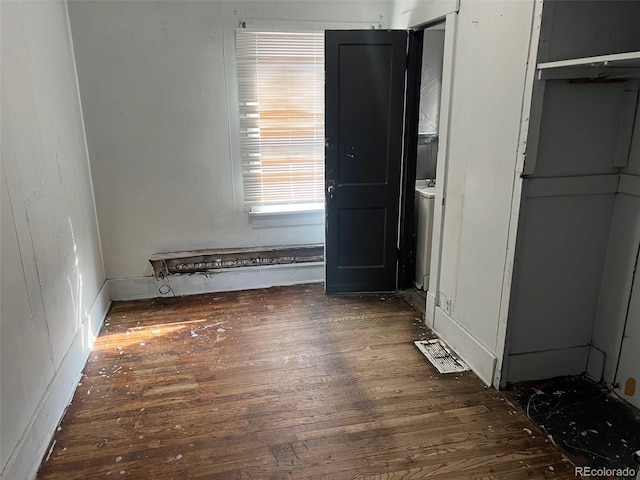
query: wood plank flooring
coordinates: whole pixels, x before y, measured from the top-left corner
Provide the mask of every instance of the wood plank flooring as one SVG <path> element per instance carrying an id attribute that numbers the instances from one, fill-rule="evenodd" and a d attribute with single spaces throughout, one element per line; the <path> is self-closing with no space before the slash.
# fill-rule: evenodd
<path id="1" fill-rule="evenodd" d="M 40 480 L 105 479 L 231 479 L 510 479 L 575 478 L 573 464 L 502 394 L 484 386 L 473 373 L 441 375 L 422 356 L 412 342 L 429 334 L 422 326 L 421 315 L 399 295 L 325 296 L 321 285 L 298 286 L 113 304 L 71 404 L 56 434 L 50 455 L 38 474 Z"/>

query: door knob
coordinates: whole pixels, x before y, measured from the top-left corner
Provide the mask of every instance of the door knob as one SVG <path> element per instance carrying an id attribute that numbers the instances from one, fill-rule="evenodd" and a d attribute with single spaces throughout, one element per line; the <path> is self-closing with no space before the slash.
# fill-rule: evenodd
<path id="1" fill-rule="evenodd" d="M 327 189 L 328 193 L 333 194 L 335 191 L 335 186 L 333 185 L 329 185 Z"/>

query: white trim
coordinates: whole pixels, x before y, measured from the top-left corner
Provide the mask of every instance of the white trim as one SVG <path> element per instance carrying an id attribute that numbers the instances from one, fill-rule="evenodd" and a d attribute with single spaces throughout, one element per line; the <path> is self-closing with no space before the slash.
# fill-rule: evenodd
<path id="1" fill-rule="evenodd" d="M 437 307 L 435 313 L 434 331 L 439 336 L 465 361 L 482 381 L 488 386 L 492 385 L 496 363 L 496 357 L 469 332 L 460 325 L 452 318 L 444 312 L 441 308 Z"/>
<path id="2" fill-rule="evenodd" d="M 425 26 L 443 20 L 450 15 L 458 12 L 460 8 L 460 0 L 440 0 L 429 2 L 420 2 L 414 7 L 401 13 L 402 24 L 411 28 L 415 28 Z"/>
<path id="3" fill-rule="evenodd" d="M 611 174 L 609 175 L 575 176 L 567 177 L 532 178 L 528 180 L 527 193 L 527 198 L 557 196 L 587 195 L 610 194 L 615 194 L 618 190 L 618 174 Z"/>
<path id="4" fill-rule="evenodd" d="M 440 140 L 437 157 L 436 174 L 436 196 L 434 204 L 434 213 L 430 267 L 430 278 L 427 307 L 425 315 L 426 323 L 431 326 L 434 324 L 440 287 L 443 239 L 444 233 L 445 190 L 448 178 L 449 149 L 450 139 L 452 95 L 454 76 L 455 44 L 457 19 L 456 13 L 451 13 L 446 16 L 444 47 L 440 119 L 440 131 L 439 136 Z"/>
<path id="5" fill-rule="evenodd" d="M 578 346 L 558 349 L 534 352 L 529 352 L 509 355 L 507 378 L 508 383 L 546 379 L 558 376 L 577 375 L 581 374 L 586 371 L 589 352 L 589 346 Z"/>
<path id="6" fill-rule="evenodd" d="M 521 106 L 520 130 L 516 155 L 516 163 L 512 182 L 511 203 L 507 239 L 507 247 L 505 252 L 495 348 L 494 349 L 497 359 L 497 367 L 494 373 L 493 386 L 498 389 L 503 383 L 503 371 L 506 367 L 508 347 L 508 319 L 512 288 L 516 245 L 518 228 L 520 223 L 520 210 L 523 196 L 527 194 L 521 175 L 527 154 L 528 138 L 539 131 L 539 119 L 532 119 L 534 102 L 531 100 L 535 90 L 536 58 L 540 43 L 540 35 L 543 4 L 542 0 L 536 0 L 533 6 L 532 19 L 532 26 Z"/>
<path id="7" fill-rule="evenodd" d="M 640 76 L 640 51 L 605 55 L 548 62 L 538 64 L 539 79 L 594 78 L 612 76 L 623 78 L 637 77 Z"/>
<path id="8" fill-rule="evenodd" d="M 618 187 L 618 192 L 621 193 L 640 197 L 640 176 L 634 175 L 624 174 L 620 174 L 620 179 Z"/>
<path id="9" fill-rule="evenodd" d="M 433 290 L 428 290 L 426 296 L 426 300 L 425 323 L 429 329 L 434 330 L 435 319 L 435 315 L 437 304 L 437 299 Z M 431 284 L 431 278 L 430 280 L 430 286 Z"/>
<path id="10" fill-rule="evenodd" d="M 324 281 L 324 262 L 309 262 L 308 263 L 230 268 L 208 273 L 196 274 L 170 275 L 161 280 L 154 277 L 144 277 L 113 279 L 108 280 L 112 300 L 128 300 L 156 298 L 162 296 L 159 292 L 159 288 L 163 285 L 168 285 L 176 296 L 228 291 L 233 291 L 312 283 L 319 283 Z"/>
<path id="11" fill-rule="evenodd" d="M 542 33 L 542 12 L 544 7 L 553 10 L 555 6 L 543 5 L 543 0 L 535 0 L 532 18 L 532 30 L 529 48 L 524 88 L 516 168 L 517 172 L 529 174 L 534 174 L 537 158 L 537 152 L 538 148 L 546 82 L 536 81 L 536 61 L 543 48 L 548 47 L 548 43 L 544 43 L 541 39 L 544 35 Z"/>
<path id="12" fill-rule="evenodd" d="M 250 216 L 252 228 L 265 228 L 284 227 L 310 225 L 324 225 L 325 220 L 325 216 L 324 212 L 302 212 L 298 213 L 268 214 L 266 215 Z"/>
<path id="13" fill-rule="evenodd" d="M 239 20 L 239 28 L 241 22 L 245 22 L 246 27 L 243 29 L 257 31 L 292 32 L 310 33 L 321 32 L 328 30 L 358 30 L 381 29 L 383 26 L 380 19 L 368 21 L 354 22 L 318 20 L 319 21 L 270 20 L 245 18 Z"/>
<path id="14" fill-rule="evenodd" d="M 568 67 L 583 66 L 587 67 L 600 66 L 596 64 L 604 64 L 601 66 L 614 66 L 611 64 L 618 62 L 624 62 L 624 65 L 633 64 L 633 65 L 640 64 L 640 51 L 612 54 L 589 57 L 571 59 L 541 63 L 538 65 L 538 69 L 548 69 Z"/>
<path id="15" fill-rule="evenodd" d="M 107 314 L 110 304 L 107 282 L 105 282 L 96 296 L 88 314 L 89 328 L 80 328 L 77 333 L 69 349 L 66 353 L 45 394 L 38 405 L 20 441 L 10 456 L 2 473 L 2 479 L 35 479 L 42 460 L 46 454 L 55 431 L 72 399 L 93 345 L 93 341 L 87 342 L 83 335 L 87 329 L 88 339 L 95 339 Z"/>
<path id="16" fill-rule="evenodd" d="M 250 208 L 249 216 L 251 224 L 253 228 L 267 228 L 285 226 L 312 225 L 323 225 L 325 220 L 325 212 L 323 203 L 307 203 L 304 204 L 270 205 L 262 206 L 254 206 Z"/>
<path id="17" fill-rule="evenodd" d="M 103 284 L 89 309 L 87 316 L 87 324 L 88 346 L 91 349 L 98 335 L 111 304 L 111 300 L 109 288 L 107 279 Z"/>
<path id="18" fill-rule="evenodd" d="M 303 203 L 301 204 L 286 204 L 270 205 L 254 206 L 250 208 L 250 215 L 254 216 L 258 216 L 274 214 L 302 213 L 311 212 L 324 212 L 324 203 Z"/>

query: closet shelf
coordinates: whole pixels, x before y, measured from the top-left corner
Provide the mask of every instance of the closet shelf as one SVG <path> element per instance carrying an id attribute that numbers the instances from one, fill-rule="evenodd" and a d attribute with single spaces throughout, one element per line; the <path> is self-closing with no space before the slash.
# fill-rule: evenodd
<path id="1" fill-rule="evenodd" d="M 640 78 L 640 51 L 633 52 L 605 55 L 541 63 L 537 65 L 538 73 L 538 79 L 588 79 L 611 78 Z"/>

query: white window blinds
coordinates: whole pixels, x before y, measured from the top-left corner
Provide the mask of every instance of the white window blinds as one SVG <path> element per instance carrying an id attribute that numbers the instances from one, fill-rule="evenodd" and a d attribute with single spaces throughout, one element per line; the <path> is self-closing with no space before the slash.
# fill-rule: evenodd
<path id="1" fill-rule="evenodd" d="M 324 202 L 324 33 L 287 33 L 238 30 L 236 34 L 236 46 L 240 115 L 241 154 L 245 205 L 250 206 L 282 204 Z"/>

